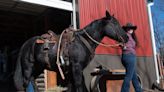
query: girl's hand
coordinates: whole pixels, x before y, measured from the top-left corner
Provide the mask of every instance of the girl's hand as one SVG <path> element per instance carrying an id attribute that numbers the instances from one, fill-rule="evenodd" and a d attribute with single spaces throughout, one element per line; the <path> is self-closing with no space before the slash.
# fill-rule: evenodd
<path id="1" fill-rule="evenodd" d="M 118 46 L 123 47 L 125 45 L 122 43 L 118 43 Z"/>

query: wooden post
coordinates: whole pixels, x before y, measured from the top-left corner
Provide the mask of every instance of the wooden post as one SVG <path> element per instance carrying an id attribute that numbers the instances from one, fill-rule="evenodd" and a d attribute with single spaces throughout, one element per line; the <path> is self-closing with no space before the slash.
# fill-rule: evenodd
<path id="1" fill-rule="evenodd" d="M 157 54 L 157 59 L 159 71 L 160 76 L 161 78 L 163 74 L 162 73 L 162 66 L 160 56 L 161 55 Z"/>
<path id="2" fill-rule="evenodd" d="M 160 82 L 160 87 L 163 88 L 164 88 L 164 73 L 163 62 L 161 58 L 160 60 L 160 56 L 161 55 L 157 54 L 157 58 L 159 70 L 160 76 L 161 77 Z"/>
<path id="3" fill-rule="evenodd" d="M 46 83 L 47 86 L 47 89 L 56 87 L 57 85 L 57 76 L 56 72 L 50 71 L 47 70 L 47 79 L 46 77 L 47 81 L 47 85 Z"/>

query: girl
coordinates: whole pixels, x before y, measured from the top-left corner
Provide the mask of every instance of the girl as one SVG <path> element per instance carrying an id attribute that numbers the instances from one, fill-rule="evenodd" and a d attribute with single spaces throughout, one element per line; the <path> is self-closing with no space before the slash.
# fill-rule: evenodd
<path id="1" fill-rule="evenodd" d="M 128 42 L 123 45 L 122 46 L 122 57 L 121 59 L 122 63 L 126 70 L 126 74 L 122 85 L 121 92 L 129 92 L 130 84 L 131 79 L 132 81 L 132 83 L 135 89 L 135 92 L 142 92 L 142 91 L 139 81 L 137 77 L 136 68 L 136 53 L 135 49 L 138 44 L 137 38 L 134 31 L 137 29 L 137 26 L 135 26 L 131 23 L 127 23 L 126 26 L 123 26 L 123 29 L 126 31 L 129 38 Z"/>

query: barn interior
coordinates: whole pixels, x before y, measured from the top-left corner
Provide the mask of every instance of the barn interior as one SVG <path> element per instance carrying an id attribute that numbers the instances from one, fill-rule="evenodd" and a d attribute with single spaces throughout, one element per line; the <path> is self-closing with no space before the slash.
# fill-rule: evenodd
<path id="1" fill-rule="evenodd" d="M 10 89 L 12 90 L 11 84 L 10 79 L 13 73 L 14 67 L 15 69 L 15 63 L 17 62 L 11 62 L 8 58 L 16 54 L 20 48 L 25 41 L 30 38 L 34 36 L 37 36 L 47 32 L 48 30 L 52 30 L 53 31 L 57 34 L 59 34 L 66 28 L 70 25 L 71 25 L 71 14 L 72 12 L 59 9 L 33 4 L 15 1 L 13 0 L 0 0 L 0 91 L 11 88 Z M 71 0 L 67 0 L 70 2 L 71 2 Z M 7 91 L 2 91 L 5 92 Z"/>

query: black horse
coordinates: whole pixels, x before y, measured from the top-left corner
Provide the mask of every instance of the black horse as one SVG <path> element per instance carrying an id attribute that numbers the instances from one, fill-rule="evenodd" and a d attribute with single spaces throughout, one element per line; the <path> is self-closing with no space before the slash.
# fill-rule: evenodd
<path id="1" fill-rule="evenodd" d="M 74 32 L 74 40 L 72 41 L 67 45 L 69 58 L 69 65 L 67 69 L 69 73 L 64 72 L 65 75 L 66 73 L 66 80 L 70 80 L 69 82 L 71 85 L 72 89 L 68 91 L 75 92 L 83 92 L 88 91 L 85 89 L 83 75 L 82 70 L 83 72 L 83 70 L 91 60 L 93 58 L 95 49 L 99 45 L 94 41 L 95 39 L 98 43 L 99 42 L 106 36 L 119 42 L 123 42 L 123 43 L 127 42 L 128 38 L 128 37 L 125 32 L 124 32 L 117 19 L 112 16 L 107 12 L 106 11 L 106 16 L 103 18 L 94 21 L 81 30 Z M 55 47 L 56 45 L 51 43 L 48 45 L 50 45 L 49 49 L 44 49 L 44 44 L 37 44 L 35 43 L 37 39 L 40 39 L 40 37 L 34 37 L 25 42 L 20 51 L 17 61 L 17 65 L 16 70 L 14 75 L 14 79 L 16 87 L 19 90 L 25 90 L 29 82 L 29 81 L 33 81 L 32 83 L 34 84 L 34 80 L 38 77 L 38 75 L 42 73 L 44 69 L 46 69 L 54 71 L 58 71 L 58 69 L 56 63 L 56 52 Z"/>

